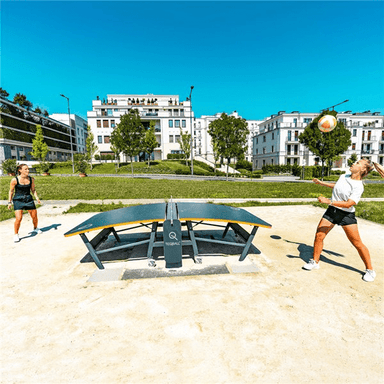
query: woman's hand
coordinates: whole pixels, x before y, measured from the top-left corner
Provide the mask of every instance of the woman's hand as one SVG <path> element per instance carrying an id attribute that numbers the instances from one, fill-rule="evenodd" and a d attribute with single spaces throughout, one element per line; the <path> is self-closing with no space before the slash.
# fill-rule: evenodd
<path id="1" fill-rule="evenodd" d="M 318 185 L 322 184 L 322 182 L 316 178 L 312 179 L 312 181 L 316 184 L 320 184 Z"/>
<path id="2" fill-rule="evenodd" d="M 12 206 L 12 203 L 10 202 L 8 202 L 7 206 L 8 210 L 10 210 Z"/>
<path id="3" fill-rule="evenodd" d="M 327 205 L 331 204 L 331 200 L 323 196 L 319 196 L 318 199 L 319 202 L 323 204 L 329 204 Z"/>

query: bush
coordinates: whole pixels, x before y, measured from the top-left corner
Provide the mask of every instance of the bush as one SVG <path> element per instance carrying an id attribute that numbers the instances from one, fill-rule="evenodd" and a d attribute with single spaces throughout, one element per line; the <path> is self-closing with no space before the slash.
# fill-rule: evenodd
<path id="1" fill-rule="evenodd" d="M 250 171 L 252 171 L 252 163 L 246 160 L 238 160 L 235 166 L 236 170 L 244 169 Z"/>
<path id="2" fill-rule="evenodd" d="M 17 164 L 17 160 L 15 159 L 7 159 L 2 163 L 2 167 L 3 173 L 8 174 L 15 174 L 16 172 Z"/>
<path id="3" fill-rule="evenodd" d="M 175 170 L 175 174 L 182 175 L 190 175 L 191 173 L 190 169 L 186 168 L 180 168 Z"/>
<path id="4" fill-rule="evenodd" d="M 78 154 L 75 158 L 74 163 L 74 167 L 76 172 L 81 173 L 86 173 L 87 170 L 89 165 L 85 158 L 85 156 L 83 155 Z"/>
<path id="5" fill-rule="evenodd" d="M 48 162 L 39 162 L 41 163 L 37 165 L 36 168 L 40 173 L 48 173 L 49 171 L 53 166 L 54 165 Z"/>
<path id="6" fill-rule="evenodd" d="M 184 154 L 167 154 L 167 159 L 170 160 L 180 160 L 184 159 Z"/>
<path id="7" fill-rule="evenodd" d="M 72 167 L 72 163 L 69 159 L 69 161 L 62 162 L 58 162 L 53 164 L 52 169 L 56 169 Z"/>

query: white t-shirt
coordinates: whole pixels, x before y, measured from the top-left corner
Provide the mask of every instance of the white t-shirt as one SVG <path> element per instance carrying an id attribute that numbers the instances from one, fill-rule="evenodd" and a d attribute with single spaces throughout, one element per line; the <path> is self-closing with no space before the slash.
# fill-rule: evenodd
<path id="1" fill-rule="evenodd" d="M 351 179 L 351 172 L 349 171 L 343 175 L 342 174 L 333 188 L 332 197 L 332 201 L 348 201 L 349 199 L 353 200 L 356 204 L 358 203 L 364 190 L 364 188 L 362 180 L 355 180 Z M 346 208 L 336 207 L 347 212 L 355 212 L 355 207 L 353 206 L 349 208 Z"/>

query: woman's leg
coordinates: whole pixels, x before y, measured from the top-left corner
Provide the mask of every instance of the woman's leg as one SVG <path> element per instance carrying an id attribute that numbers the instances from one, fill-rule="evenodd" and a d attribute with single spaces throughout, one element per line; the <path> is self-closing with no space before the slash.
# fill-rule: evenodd
<path id="1" fill-rule="evenodd" d="M 14 224 L 14 233 L 17 234 L 18 234 L 22 219 L 23 215 L 23 211 L 21 210 L 16 210 L 15 213 L 15 219 L 16 217 Z"/>
<path id="2" fill-rule="evenodd" d="M 348 238 L 353 245 L 357 250 L 366 267 L 366 269 L 373 270 L 370 256 L 368 248 L 363 244 L 359 234 L 358 228 L 357 224 L 350 224 L 352 225 L 347 225 L 342 227 L 344 230 Z"/>
<path id="3" fill-rule="evenodd" d="M 321 253 L 323 249 L 323 243 L 326 236 L 334 226 L 331 222 L 324 218 L 322 218 L 319 223 L 316 233 L 315 237 L 314 246 L 313 258 L 317 264 L 319 262 Z"/>
<path id="4" fill-rule="evenodd" d="M 30 210 L 28 211 L 32 219 L 34 228 L 35 230 L 38 226 L 38 222 L 37 211 L 36 209 L 34 210 Z"/>

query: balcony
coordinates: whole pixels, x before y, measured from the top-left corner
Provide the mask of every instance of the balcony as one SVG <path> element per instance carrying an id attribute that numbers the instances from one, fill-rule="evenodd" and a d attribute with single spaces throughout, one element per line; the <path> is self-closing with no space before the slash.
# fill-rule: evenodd
<path id="1" fill-rule="evenodd" d="M 299 142 L 298 137 L 293 137 L 295 138 L 287 139 L 286 139 L 285 143 L 297 143 Z"/>
<path id="2" fill-rule="evenodd" d="M 371 136 L 369 136 L 365 138 L 363 136 L 362 141 L 363 142 L 375 142 L 377 141 L 377 137 L 373 135 Z"/>

